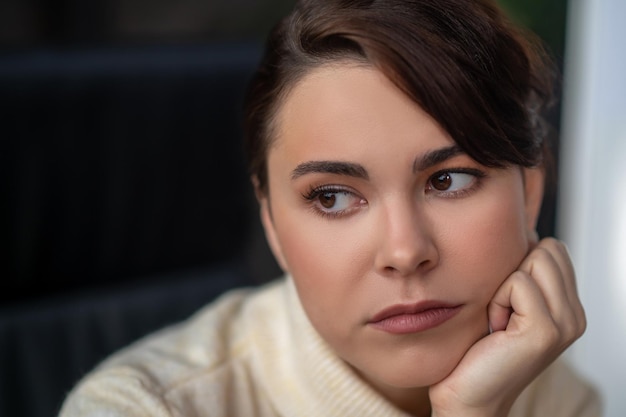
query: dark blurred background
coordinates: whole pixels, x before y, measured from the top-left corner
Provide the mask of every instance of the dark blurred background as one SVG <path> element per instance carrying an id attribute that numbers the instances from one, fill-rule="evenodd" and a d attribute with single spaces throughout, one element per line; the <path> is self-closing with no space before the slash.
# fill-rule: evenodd
<path id="1" fill-rule="evenodd" d="M 286 0 L 90 0 L 1 0 L 0 5 L 0 313 L 0 416 L 46 416 L 55 415 L 67 390 L 102 358 L 146 333 L 184 318 L 228 288 L 265 282 L 280 273 L 266 246 L 257 217 L 257 208 L 245 172 L 241 142 L 241 104 L 247 82 L 259 58 L 266 33 L 294 2 Z M 513 19 L 538 33 L 552 50 L 560 66 L 563 58 L 566 0 L 500 0 Z M 547 198 L 539 229 L 542 235 L 554 233 L 554 198 Z M 558 130 L 559 107 L 549 117 Z"/>
<path id="2" fill-rule="evenodd" d="M 76 0 L 3 0 L 0 4 L 0 45 L 8 49 L 56 46 L 65 47 L 132 44 L 167 44 L 193 42 L 209 42 L 229 40 L 263 40 L 273 24 L 291 8 L 294 0 L 181 0 L 177 1 L 153 0 L 93 0 L 87 3 Z M 497 0 L 515 21 L 538 33 L 552 48 L 557 55 L 561 55 L 564 47 L 566 0 Z"/>

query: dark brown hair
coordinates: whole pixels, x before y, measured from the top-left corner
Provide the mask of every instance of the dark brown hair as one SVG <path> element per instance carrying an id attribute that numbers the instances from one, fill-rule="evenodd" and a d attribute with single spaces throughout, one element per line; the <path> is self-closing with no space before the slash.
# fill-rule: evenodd
<path id="1" fill-rule="evenodd" d="M 297 3 L 293 11 L 276 26 L 269 36 L 264 56 L 249 88 L 245 110 L 246 147 L 250 172 L 258 180 L 258 191 L 267 194 L 267 153 L 274 137 L 274 118 L 285 97 L 297 82 L 315 67 L 348 60 L 372 65 L 380 70 L 445 129 L 465 152 L 481 164 L 492 167 L 503 167 L 508 165 L 535 166 L 542 164 L 546 132 L 541 113 L 552 97 L 552 83 L 555 73 L 551 62 L 537 41 L 524 35 L 509 22 L 492 0 L 302 0 Z"/>

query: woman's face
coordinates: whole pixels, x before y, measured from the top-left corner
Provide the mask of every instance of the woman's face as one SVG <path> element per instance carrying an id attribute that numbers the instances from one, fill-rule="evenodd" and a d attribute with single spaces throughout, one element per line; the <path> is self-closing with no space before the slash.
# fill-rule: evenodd
<path id="1" fill-rule="evenodd" d="M 529 249 L 529 236 L 534 228 L 542 192 L 542 175 L 536 170 L 485 168 L 458 149 L 449 135 L 428 115 L 375 69 L 346 64 L 316 69 L 297 84 L 282 104 L 277 119 L 277 136 L 268 153 L 269 195 L 261 199 L 262 217 L 271 247 L 282 267 L 293 276 L 301 302 L 314 327 L 342 359 L 378 389 L 424 387 L 440 381 L 453 370 L 469 347 L 488 332 L 487 306 L 500 283 L 515 270 Z"/>

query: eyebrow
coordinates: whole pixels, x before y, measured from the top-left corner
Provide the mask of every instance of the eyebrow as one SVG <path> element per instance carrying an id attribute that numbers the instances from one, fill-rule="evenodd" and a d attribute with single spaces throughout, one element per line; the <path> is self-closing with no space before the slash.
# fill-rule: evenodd
<path id="1" fill-rule="evenodd" d="M 369 176 L 368 172 L 362 165 L 350 162 L 321 160 L 323 161 L 308 161 L 300 164 L 291 172 L 291 180 L 297 179 L 305 175 L 315 173 L 319 173 L 343 175 L 368 180 Z M 451 158 L 464 153 L 464 152 L 457 144 L 452 146 L 429 151 L 420 157 L 416 158 L 413 164 L 413 172 L 417 172 L 426 170 Z"/>
<path id="2" fill-rule="evenodd" d="M 454 157 L 466 153 L 457 145 L 453 145 L 451 146 L 430 151 L 419 157 L 414 161 L 413 166 L 413 172 L 417 172 L 426 170 L 443 162 Z"/>
<path id="3" fill-rule="evenodd" d="M 310 161 L 299 164 L 292 172 L 291 179 L 294 180 L 307 174 L 316 173 L 324 173 L 342 175 L 368 180 L 369 176 L 366 169 L 361 165 L 353 163 L 340 161 Z"/>

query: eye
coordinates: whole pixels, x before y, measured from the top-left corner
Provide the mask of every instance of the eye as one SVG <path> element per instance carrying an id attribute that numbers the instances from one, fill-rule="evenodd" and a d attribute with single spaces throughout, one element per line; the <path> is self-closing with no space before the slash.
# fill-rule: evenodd
<path id="1" fill-rule="evenodd" d="M 432 191 L 445 194 L 445 195 L 456 196 L 463 192 L 471 190 L 484 175 L 481 171 L 470 169 L 464 169 L 462 170 L 457 170 L 439 171 L 430 178 L 427 185 L 427 191 Z"/>
<path id="2" fill-rule="evenodd" d="M 348 190 L 340 188 L 326 187 L 320 187 L 310 191 L 304 198 L 311 203 L 313 208 L 324 215 L 341 216 L 367 203 L 363 198 Z"/>

